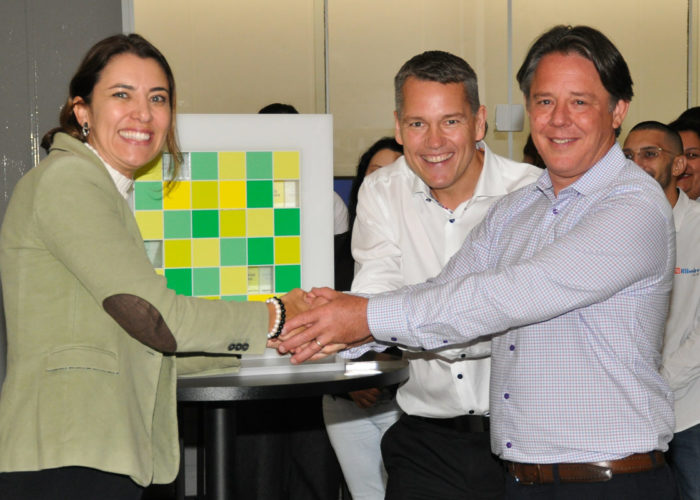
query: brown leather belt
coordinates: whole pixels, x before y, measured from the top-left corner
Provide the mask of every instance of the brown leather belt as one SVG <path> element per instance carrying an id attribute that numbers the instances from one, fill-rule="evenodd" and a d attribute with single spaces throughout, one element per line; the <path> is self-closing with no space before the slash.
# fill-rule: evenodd
<path id="1" fill-rule="evenodd" d="M 622 459 L 588 463 L 529 464 L 505 461 L 507 471 L 519 482 L 527 485 L 534 484 L 543 484 L 557 482 L 600 482 L 610 480 L 614 474 L 624 474 L 648 471 L 665 465 L 664 455 L 660 450 L 651 452 L 634 454 Z"/>

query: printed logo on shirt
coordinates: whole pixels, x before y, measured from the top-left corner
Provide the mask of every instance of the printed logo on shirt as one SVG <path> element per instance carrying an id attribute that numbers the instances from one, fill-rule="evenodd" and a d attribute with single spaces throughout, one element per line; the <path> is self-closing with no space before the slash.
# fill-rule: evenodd
<path id="1" fill-rule="evenodd" d="M 676 267 L 674 271 L 675 274 L 686 275 L 691 275 L 696 276 L 700 274 L 700 268 L 688 268 Z"/>

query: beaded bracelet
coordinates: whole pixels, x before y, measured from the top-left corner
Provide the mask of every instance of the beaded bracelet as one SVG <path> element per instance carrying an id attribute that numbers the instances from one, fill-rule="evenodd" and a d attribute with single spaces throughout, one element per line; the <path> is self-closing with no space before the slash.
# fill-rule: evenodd
<path id="1" fill-rule="evenodd" d="M 274 297 L 269 298 L 264 302 L 274 305 L 276 313 L 276 318 L 271 330 L 267 335 L 267 339 L 273 339 L 277 338 L 281 334 L 286 318 L 286 312 L 284 304 L 278 297 L 274 296 Z"/>

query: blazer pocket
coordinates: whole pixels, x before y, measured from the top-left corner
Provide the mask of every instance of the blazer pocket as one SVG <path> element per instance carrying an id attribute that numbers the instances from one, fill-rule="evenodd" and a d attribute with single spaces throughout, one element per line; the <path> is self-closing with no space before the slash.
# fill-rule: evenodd
<path id="1" fill-rule="evenodd" d="M 119 374 L 118 357 L 116 353 L 108 350 L 86 345 L 74 345 L 72 346 L 61 346 L 50 351 L 48 355 L 46 371 L 71 370 L 94 370 L 114 374 Z"/>

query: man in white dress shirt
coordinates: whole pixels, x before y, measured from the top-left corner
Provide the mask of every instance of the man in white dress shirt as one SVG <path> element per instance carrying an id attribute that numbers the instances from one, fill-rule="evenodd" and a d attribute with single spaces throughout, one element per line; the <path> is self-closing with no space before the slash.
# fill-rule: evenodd
<path id="1" fill-rule="evenodd" d="M 482 141 L 486 131 L 486 108 L 479 103 L 477 79 L 471 67 L 459 57 L 441 51 L 430 51 L 413 57 L 400 69 L 395 79 L 396 110 L 395 114 L 396 140 L 404 146 L 404 156 L 365 179 L 360 191 L 352 244 L 356 268 L 352 291 L 377 293 L 424 281 L 436 275 L 460 247 L 467 233 L 481 221 L 490 205 L 505 194 L 535 181 L 543 170 L 496 156 Z M 388 474 L 387 499 L 424 498 L 501 498 L 503 490 L 502 466 L 490 451 L 488 412 L 489 408 L 490 340 L 439 352 L 407 352 L 411 377 L 398 389 L 397 400 L 405 414 L 385 435 L 382 441 L 382 453 Z"/>
<path id="2" fill-rule="evenodd" d="M 625 142 L 623 152 L 660 183 L 672 207 L 676 234 L 676 263 L 670 309 L 666 327 L 661 371 L 674 393 L 674 407 L 676 418 L 674 437 L 670 444 L 672 467 L 683 499 L 700 499 L 700 383 L 700 251 L 700 203 L 692 200 L 677 184 L 679 178 L 686 170 L 686 159 L 680 135 L 667 126 L 655 121 L 638 123 L 630 132 Z"/>

